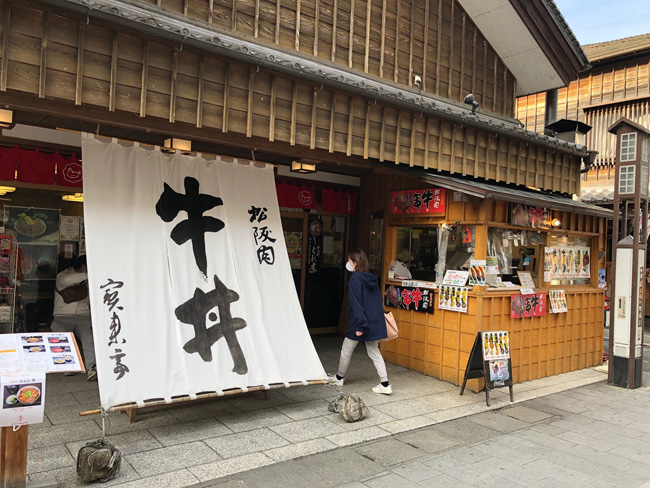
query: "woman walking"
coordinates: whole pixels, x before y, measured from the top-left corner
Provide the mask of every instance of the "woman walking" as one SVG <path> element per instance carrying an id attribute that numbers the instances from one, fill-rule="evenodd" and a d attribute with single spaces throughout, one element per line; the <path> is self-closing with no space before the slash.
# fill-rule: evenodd
<path id="1" fill-rule="evenodd" d="M 348 327 L 342 347 L 340 360 L 337 375 L 330 377 L 330 381 L 337 386 L 343 386 L 346 373 L 354 350 L 359 342 L 365 342 L 368 355 L 373 362 L 380 379 L 380 384 L 372 388 L 372 392 L 389 395 L 393 392 L 388 380 L 385 363 L 379 349 L 379 340 L 387 337 L 387 333 L 381 293 L 379 289 L 377 277 L 369 272 L 368 258 L 363 250 L 356 250 L 349 253 L 346 268 L 351 274 L 348 284 Z"/>

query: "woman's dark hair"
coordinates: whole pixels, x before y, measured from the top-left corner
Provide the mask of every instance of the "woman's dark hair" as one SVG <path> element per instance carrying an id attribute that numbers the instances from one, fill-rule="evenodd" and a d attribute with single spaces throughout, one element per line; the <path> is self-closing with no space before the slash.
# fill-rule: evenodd
<path id="1" fill-rule="evenodd" d="M 369 271 L 369 262 L 366 254 L 363 250 L 357 249 L 352 251 L 348 254 L 348 258 L 352 260 L 356 265 L 356 271 L 367 272 Z"/>

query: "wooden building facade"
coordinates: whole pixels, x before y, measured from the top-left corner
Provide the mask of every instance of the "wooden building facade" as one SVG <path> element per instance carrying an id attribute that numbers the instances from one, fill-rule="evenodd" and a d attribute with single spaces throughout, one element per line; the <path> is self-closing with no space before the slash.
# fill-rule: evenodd
<path id="1" fill-rule="evenodd" d="M 571 197 L 580 192 L 580 167 L 589 156 L 586 147 L 526 130 L 515 118 L 515 97 L 569 83 L 587 61 L 554 4 L 545 0 L 499 2 L 495 0 L 182 0 L 31 0 L 24 2 L 0 1 L 0 106 L 13 112 L 17 123 L 90 132 L 159 145 L 169 136 L 192 140 L 194 150 L 289 165 L 294 159 L 315 162 L 318 171 L 360 176 L 359 211 L 348 245 L 370 246 L 372 216 L 382 214 L 380 261 L 381 284 L 388 284 L 388 265 L 396 259 L 398 230 L 405 227 L 473 226 L 475 259 L 487 257 L 489 229 L 526 230 L 512 226 L 509 216 L 516 203 L 531 202 L 565 223 L 560 233 L 546 229 L 535 250 L 535 273 L 543 276 L 543 247 L 556 239 L 579 239 L 596 257 L 603 248 L 605 210 L 577 206 Z M 434 315 L 399 311 L 400 338 L 383 349 L 388 360 L 458 384 L 475 331 L 512 329 L 516 382 L 598 364 L 602 347 L 602 294 L 593 281 L 600 263 L 592 259 L 590 279 L 568 291 L 573 313 L 514 321 L 506 317 L 509 293 L 476 286 L 469 294 L 469 313 L 462 315 L 436 309 Z M 435 217 L 391 216 L 391 192 L 432 186 L 444 189 L 448 203 L 445 214 Z M 463 101 L 471 92 L 480 107 L 475 115 Z M 546 294 L 553 285 L 540 280 L 535 292 Z M 511 39 L 498 35 L 505 21 L 513 32 Z"/>

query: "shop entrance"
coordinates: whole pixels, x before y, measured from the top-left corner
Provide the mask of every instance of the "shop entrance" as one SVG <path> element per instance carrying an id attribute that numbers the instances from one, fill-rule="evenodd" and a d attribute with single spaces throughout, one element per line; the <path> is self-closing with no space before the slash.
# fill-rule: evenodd
<path id="1" fill-rule="evenodd" d="M 346 216 L 297 212 L 281 212 L 282 224 L 294 281 L 308 328 L 312 334 L 337 332 L 343 298 L 346 260 L 348 244 L 348 230 L 349 220 Z"/>

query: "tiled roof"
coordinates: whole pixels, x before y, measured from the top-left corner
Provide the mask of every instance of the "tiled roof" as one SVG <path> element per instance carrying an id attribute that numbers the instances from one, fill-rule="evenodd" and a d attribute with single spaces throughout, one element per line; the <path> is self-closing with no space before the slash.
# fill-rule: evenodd
<path id="1" fill-rule="evenodd" d="M 641 50 L 650 49 L 650 33 L 599 43 L 584 45 L 582 47 L 590 62 L 591 63 L 605 59 L 637 52 Z"/>
<path id="2" fill-rule="evenodd" d="M 609 202 L 613 201 L 614 197 L 614 188 L 589 188 L 585 189 L 582 189 L 580 199 L 581 202 L 589 203 L 604 202 Z"/>

